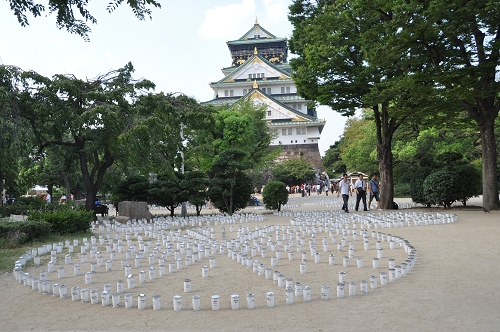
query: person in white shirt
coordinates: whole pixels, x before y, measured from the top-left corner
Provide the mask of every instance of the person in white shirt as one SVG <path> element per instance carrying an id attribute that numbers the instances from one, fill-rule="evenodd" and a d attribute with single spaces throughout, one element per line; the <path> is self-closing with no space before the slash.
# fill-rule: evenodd
<path id="1" fill-rule="evenodd" d="M 49 192 L 50 191 L 45 192 L 47 193 L 45 199 L 47 203 L 51 203 L 51 196 Z"/>
<path id="2" fill-rule="evenodd" d="M 337 191 L 338 195 L 338 197 L 341 193 L 343 198 L 343 203 L 342 210 L 346 212 L 347 213 L 349 213 L 348 209 L 348 205 L 349 195 L 353 196 L 352 195 L 352 192 L 350 190 L 350 182 L 348 178 L 347 174 L 343 174 L 343 179 L 339 182 Z"/>
<path id="3" fill-rule="evenodd" d="M 356 201 L 355 210 L 358 211 L 360 200 L 364 201 L 363 202 L 364 207 L 364 211 L 367 211 L 366 196 L 366 181 L 363 180 L 363 176 L 364 175 L 360 174 L 357 181 L 355 183 L 354 187 L 357 195 L 356 197 Z"/>

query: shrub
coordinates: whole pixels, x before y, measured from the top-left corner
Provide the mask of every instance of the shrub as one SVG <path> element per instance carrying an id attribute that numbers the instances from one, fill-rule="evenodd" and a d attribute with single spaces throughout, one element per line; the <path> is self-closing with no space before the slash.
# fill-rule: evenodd
<path id="1" fill-rule="evenodd" d="M 84 232 L 88 230 L 93 219 L 93 211 L 86 211 L 81 208 L 76 208 L 73 206 L 63 206 L 63 207 L 53 211 L 46 211 L 42 212 L 36 211 L 30 213 L 27 220 L 34 221 L 47 221 L 51 226 L 52 232 L 56 234 L 69 234 L 73 233 Z"/>
<path id="2" fill-rule="evenodd" d="M 410 197 L 411 187 L 410 183 L 399 183 L 396 185 L 394 185 L 394 196 L 397 197 Z"/>
<path id="3" fill-rule="evenodd" d="M 446 208 L 451 206 L 451 204 L 460 198 L 460 187 L 462 184 L 459 176 L 457 172 L 452 170 L 440 170 L 429 175 L 425 180 L 423 184 L 423 193 L 429 204 L 442 205 Z"/>
<path id="4" fill-rule="evenodd" d="M 275 210 L 280 211 L 282 205 L 285 205 L 288 201 L 288 191 L 286 187 L 285 183 L 278 181 L 272 181 L 267 184 L 264 188 L 262 195 L 263 195 L 263 201 L 266 206 L 266 209 L 271 210 Z"/>
<path id="5" fill-rule="evenodd" d="M 2 247 L 14 247 L 35 240 L 39 240 L 51 234 L 51 227 L 50 223 L 43 221 L 23 221 L 21 222 L 6 222 L 0 223 L 0 236 Z"/>
<path id="6" fill-rule="evenodd" d="M 457 174 L 459 178 L 459 186 L 457 187 L 458 195 L 457 200 L 461 201 L 465 207 L 468 199 L 476 195 L 481 194 L 482 190 L 482 177 L 480 173 L 475 166 L 471 165 L 465 165 L 467 166 L 462 166 L 456 169 Z"/>
<path id="7" fill-rule="evenodd" d="M 424 194 L 423 189 L 423 184 L 426 178 L 432 173 L 432 169 L 427 167 L 422 167 L 410 171 L 410 197 L 412 198 L 413 202 L 423 204 L 430 208 L 431 203 L 428 200 Z"/>
<path id="8" fill-rule="evenodd" d="M 12 214 L 19 215 L 26 215 L 35 210 L 39 211 L 48 209 L 50 205 L 40 198 L 36 197 L 20 197 L 15 200 L 14 204 L 10 205 L 4 205 L 0 207 L 0 217 L 8 217 Z"/>

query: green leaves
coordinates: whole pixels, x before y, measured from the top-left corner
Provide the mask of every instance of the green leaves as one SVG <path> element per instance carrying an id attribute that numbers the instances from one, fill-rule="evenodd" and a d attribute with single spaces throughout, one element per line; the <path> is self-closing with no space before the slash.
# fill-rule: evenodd
<path id="1" fill-rule="evenodd" d="M 86 41 L 90 40 L 88 35 L 91 31 L 90 27 L 85 22 L 90 22 L 95 25 L 97 21 L 87 9 L 89 0 L 62 0 L 62 1 L 48 0 L 48 10 L 49 14 L 56 13 L 56 25 L 58 29 L 64 29 L 71 33 L 79 35 Z M 11 9 L 21 25 L 26 28 L 29 24 L 26 13 L 31 13 L 35 18 L 45 12 L 46 8 L 44 5 L 35 3 L 34 0 L 9 0 Z M 146 16 L 152 19 L 151 10 L 147 6 L 149 5 L 154 7 L 161 8 L 160 3 L 154 0 L 127 0 L 127 3 L 132 10 L 135 16 L 140 20 L 144 20 Z M 112 0 L 105 9 L 110 13 L 115 10 L 124 0 Z M 80 14 L 83 20 L 75 18 L 74 9 Z"/>

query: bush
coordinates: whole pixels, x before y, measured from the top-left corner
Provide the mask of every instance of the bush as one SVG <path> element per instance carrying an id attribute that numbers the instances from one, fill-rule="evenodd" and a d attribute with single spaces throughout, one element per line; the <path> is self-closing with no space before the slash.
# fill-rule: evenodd
<path id="1" fill-rule="evenodd" d="M 423 188 L 423 184 L 426 178 L 432 173 L 432 169 L 427 167 L 423 167 L 419 168 L 410 170 L 410 197 L 412 198 L 413 202 L 423 204 L 430 208 L 431 203 L 428 200 L 424 194 Z"/>
<path id="2" fill-rule="evenodd" d="M 14 204 L 10 205 L 4 205 L 0 207 L 0 217 L 8 217 L 12 214 L 19 215 L 26 215 L 33 211 L 37 210 L 39 211 L 47 209 L 49 205 L 45 201 L 40 198 L 34 197 L 20 197 L 15 200 Z"/>
<path id="3" fill-rule="evenodd" d="M 34 240 L 39 240 L 51 234 L 51 227 L 50 223 L 43 221 L 23 221 L 21 222 L 6 222 L 0 223 L 0 230 L 1 248 L 10 247 L 15 247 Z"/>
<path id="4" fill-rule="evenodd" d="M 262 195 L 263 195 L 263 201 L 266 206 L 266 209 L 271 210 L 275 210 L 280 211 L 282 205 L 285 205 L 288 201 L 288 191 L 286 187 L 285 183 L 278 181 L 272 181 L 265 185 Z"/>
<path id="5" fill-rule="evenodd" d="M 46 211 L 42 212 L 36 211 L 30 213 L 28 217 L 28 221 L 43 221 L 48 222 L 51 226 L 53 234 L 69 234 L 83 232 L 88 230 L 93 219 L 93 212 L 83 210 L 83 208 L 78 208 L 71 206 L 62 206 L 58 209 L 53 211 Z"/>
<path id="6" fill-rule="evenodd" d="M 461 184 L 457 187 L 458 195 L 457 200 L 461 201 L 465 207 L 467 200 L 473 196 L 481 194 L 482 190 L 482 177 L 480 173 L 475 166 L 471 165 L 465 165 L 467 166 L 462 166 L 456 169 L 459 179 L 459 184 Z"/>
<path id="7" fill-rule="evenodd" d="M 451 170 L 440 170 L 429 175 L 425 180 L 423 184 L 423 193 L 429 204 L 438 205 L 442 205 L 446 208 L 451 206 L 451 204 L 460 198 L 460 187 L 462 183 L 460 178 L 458 172 Z"/>
<path id="8" fill-rule="evenodd" d="M 410 197 L 411 187 L 410 183 L 399 183 L 396 185 L 394 185 L 394 196 L 397 197 Z"/>

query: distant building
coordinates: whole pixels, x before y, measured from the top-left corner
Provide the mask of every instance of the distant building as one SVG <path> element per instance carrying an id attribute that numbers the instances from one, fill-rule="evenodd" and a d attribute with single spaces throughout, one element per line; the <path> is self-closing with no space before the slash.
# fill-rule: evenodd
<path id="1" fill-rule="evenodd" d="M 317 118 L 316 109 L 307 106 L 309 102 L 297 94 L 297 90 L 292 79 L 292 70 L 287 61 L 288 50 L 286 38 L 278 38 L 260 26 L 257 19 L 254 26 L 239 39 L 227 42 L 232 58 L 232 66 L 221 69 L 224 77 L 218 81 L 209 84 L 214 91 L 214 99 L 204 103 L 215 105 L 231 105 L 243 97 L 249 98 L 254 102 L 267 105 L 266 118 L 269 129 L 275 132 L 278 136 L 272 141 L 271 146 L 283 146 L 279 159 L 297 158 L 302 156 L 320 171 L 324 170 L 321 160 L 318 143 L 325 121 Z"/>

